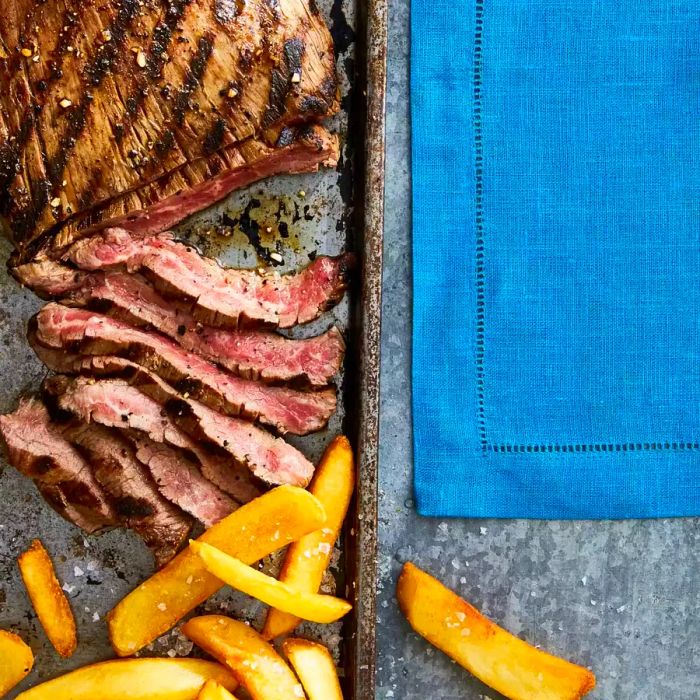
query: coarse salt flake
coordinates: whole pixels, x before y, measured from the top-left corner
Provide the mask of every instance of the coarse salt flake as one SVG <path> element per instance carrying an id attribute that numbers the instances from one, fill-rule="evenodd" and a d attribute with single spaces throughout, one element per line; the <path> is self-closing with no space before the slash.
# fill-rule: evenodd
<path id="1" fill-rule="evenodd" d="M 167 610 L 167 606 L 165 603 L 161 602 L 157 606 L 160 611 L 165 611 Z"/>
<path id="2" fill-rule="evenodd" d="M 304 692 L 302 687 L 300 684 L 296 684 L 294 688 L 294 693 L 296 697 L 303 698 L 304 696 Z"/>
<path id="3" fill-rule="evenodd" d="M 74 566 L 74 575 L 75 577 L 79 577 L 83 576 L 85 572 L 79 567 L 78 566 Z"/>

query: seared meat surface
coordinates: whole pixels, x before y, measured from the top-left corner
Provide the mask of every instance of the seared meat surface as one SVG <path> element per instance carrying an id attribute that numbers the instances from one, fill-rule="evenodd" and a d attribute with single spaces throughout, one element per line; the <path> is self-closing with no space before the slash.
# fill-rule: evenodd
<path id="1" fill-rule="evenodd" d="M 241 3 L 218 0 L 6 0 L 0 9 L 0 213 L 10 221 L 17 247 L 22 248 L 73 217 L 250 138 L 271 146 L 285 143 L 284 127 L 313 121 L 336 112 L 338 104 L 332 41 L 321 17 L 302 0 L 247 0 Z"/>
<path id="2" fill-rule="evenodd" d="M 336 408 L 336 398 L 334 389 L 306 392 L 284 387 L 270 386 L 230 374 L 194 354 L 184 350 L 174 342 L 155 333 L 139 329 L 98 313 L 49 303 L 30 322 L 31 339 L 46 347 L 91 355 L 111 355 L 127 358 L 154 372 L 170 383 L 179 392 L 202 401 L 209 406 L 230 415 L 241 415 L 273 426 L 283 432 L 305 434 L 322 428 Z"/>
<path id="3" fill-rule="evenodd" d="M 14 412 L 0 417 L 0 434 L 5 444 L 8 460 L 16 469 L 33 480 L 49 504 L 63 517 L 89 533 L 94 533 L 117 525 L 119 521 L 110 501 L 93 474 L 88 463 L 78 451 L 67 441 L 60 428 L 52 423 L 50 415 L 44 404 L 38 398 L 23 398 Z"/>

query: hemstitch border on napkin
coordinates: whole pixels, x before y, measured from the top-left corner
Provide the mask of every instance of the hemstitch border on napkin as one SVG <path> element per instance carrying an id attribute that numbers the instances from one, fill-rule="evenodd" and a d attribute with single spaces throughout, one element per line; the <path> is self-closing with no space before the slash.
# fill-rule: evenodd
<path id="1" fill-rule="evenodd" d="M 483 58 L 483 37 L 485 6 L 485 0 L 475 0 L 475 27 L 473 49 L 473 118 L 474 140 L 475 194 L 476 310 L 476 375 L 478 398 L 478 430 L 482 451 L 500 453 L 623 452 L 677 450 L 700 450 L 700 442 L 644 442 L 615 444 L 611 443 L 557 445 L 559 444 L 492 444 L 488 442 L 485 413 L 485 383 L 484 366 L 485 344 L 485 294 L 483 182 L 482 78 Z"/>

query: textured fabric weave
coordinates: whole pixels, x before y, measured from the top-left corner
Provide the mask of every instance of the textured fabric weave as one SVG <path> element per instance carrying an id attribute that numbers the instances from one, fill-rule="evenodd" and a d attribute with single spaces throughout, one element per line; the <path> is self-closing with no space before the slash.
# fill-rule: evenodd
<path id="1" fill-rule="evenodd" d="M 412 97 L 414 220 L 414 375 L 415 481 L 418 509 L 424 515 L 484 517 L 571 518 L 624 518 L 700 515 L 700 0 L 412 0 Z"/>

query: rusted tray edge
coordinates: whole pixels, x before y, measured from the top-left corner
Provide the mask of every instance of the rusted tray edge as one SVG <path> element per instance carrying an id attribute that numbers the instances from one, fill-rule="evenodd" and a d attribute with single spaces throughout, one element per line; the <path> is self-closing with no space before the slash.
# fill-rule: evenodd
<path id="1" fill-rule="evenodd" d="M 357 171 L 362 180 L 356 194 L 357 210 L 357 225 L 362 233 L 359 241 L 362 263 L 362 275 L 357 324 L 359 339 L 355 346 L 356 366 L 359 370 L 359 390 L 356 435 L 359 486 L 351 531 L 356 533 L 350 539 L 347 553 L 349 578 L 356 585 L 352 640 L 349 650 L 349 666 L 352 697 L 356 700 L 375 700 L 377 555 L 377 485 L 378 477 L 380 354 L 385 153 L 385 104 L 387 37 L 387 4 L 385 0 L 367 0 L 359 3 L 359 27 L 362 39 L 358 46 L 358 67 L 364 74 L 358 76 L 358 85 L 363 86 L 363 93 L 358 101 L 362 107 L 360 123 L 364 123 L 364 141 L 358 153 Z"/>

